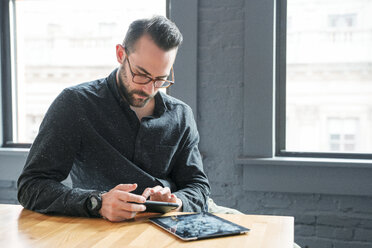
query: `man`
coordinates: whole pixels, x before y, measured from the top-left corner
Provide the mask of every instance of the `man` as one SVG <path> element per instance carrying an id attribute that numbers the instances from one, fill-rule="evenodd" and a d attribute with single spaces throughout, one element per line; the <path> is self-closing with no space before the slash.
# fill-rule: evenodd
<path id="1" fill-rule="evenodd" d="M 199 137 L 191 109 L 184 103 L 159 91 L 160 88 L 168 87 L 174 83 L 172 66 L 175 60 L 178 47 L 182 42 L 182 36 L 177 27 L 164 17 L 157 16 L 151 19 L 137 20 L 131 24 L 122 45 L 116 45 L 116 54 L 119 67 L 106 78 L 93 81 L 65 89 L 52 104 L 45 116 L 37 136 L 32 146 L 23 171 L 18 181 L 18 200 L 24 207 L 42 213 L 52 213 L 77 216 L 101 216 L 111 221 L 120 221 L 133 218 L 137 213 L 145 210 L 144 202 L 148 199 L 159 201 L 178 203 L 178 211 L 199 212 L 207 209 L 207 201 L 210 189 L 207 177 L 203 171 L 201 158 L 198 148 Z M 69 188 L 61 183 L 70 174 L 74 188 Z"/>

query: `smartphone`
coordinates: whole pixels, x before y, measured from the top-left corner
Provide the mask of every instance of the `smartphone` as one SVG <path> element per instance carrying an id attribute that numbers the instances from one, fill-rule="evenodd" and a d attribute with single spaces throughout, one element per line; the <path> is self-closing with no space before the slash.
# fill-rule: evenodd
<path id="1" fill-rule="evenodd" d="M 176 203 L 165 202 L 157 201 L 151 201 L 147 200 L 144 204 L 146 207 L 146 212 L 150 212 L 165 213 L 170 212 L 170 211 L 178 208 L 180 206 Z"/>
<path id="2" fill-rule="evenodd" d="M 176 203 L 165 202 L 157 201 L 152 201 L 148 200 L 144 203 L 141 203 L 146 206 L 146 211 L 144 212 L 151 212 L 162 213 L 166 213 L 179 207 L 180 206 Z M 139 204 L 140 203 L 130 202 L 131 203 Z"/>

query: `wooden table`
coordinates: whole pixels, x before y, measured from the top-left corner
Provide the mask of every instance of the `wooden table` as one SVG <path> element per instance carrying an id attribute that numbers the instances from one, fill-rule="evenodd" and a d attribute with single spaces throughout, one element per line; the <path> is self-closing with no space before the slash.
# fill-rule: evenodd
<path id="1" fill-rule="evenodd" d="M 292 248 L 294 237 L 294 217 L 251 215 L 237 215 L 217 214 L 221 217 L 251 229 L 249 234 L 186 242 L 177 238 L 151 223 L 148 220 L 149 215 L 153 216 L 155 214 L 144 214 L 137 217 L 133 220 L 117 223 L 112 223 L 102 219 L 97 219 L 70 217 L 54 216 L 45 215 L 24 209 L 19 205 L 10 205 L 0 204 L 0 248 L 10 247 L 14 248 L 19 247 L 67 247 L 71 248 L 76 247 L 169 247 L 219 247 L 223 248 L 230 247 L 239 248 L 243 247 L 256 248 L 271 248 L 275 247 L 286 248 Z"/>

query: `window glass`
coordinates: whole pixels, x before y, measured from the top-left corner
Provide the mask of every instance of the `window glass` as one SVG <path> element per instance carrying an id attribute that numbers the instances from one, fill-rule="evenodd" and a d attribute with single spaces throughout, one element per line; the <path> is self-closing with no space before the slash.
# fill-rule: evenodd
<path id="1" fill-rule="evenodd" d="M 39 126 L 47 109 L 58 94 L 66 87 L 107 76 L 114 68 L 118 66 L 115 54 L 115 45 L 123 41 L 128 26 L 134 19 L 150 17 L 154 15 L 166 15 L 166 0 L 139 0 L 133 1 L 109 0 L 16 0 L 10 10 L 12 15 L 13 65 L 12 79 L 13 87 L 13 143 L 31 143 L 37 134 Z"/>
<path id="2" fill-rule="evenodd" d="M 287 0 L 287 44 L 286 99 L 286 150 L 302 152 L 329 152 L 372 153 L 372 0 Z"/>
<path id="3" fill-rule="evenodd" d="M 358 118 L 340 118 L 336 117 L 334 118 L 330 118 L 327 120 L 328 128 L 328 133 L 329 141 L 328 139 L 329 147 L 330 152 L 336 152 L 340 151 L 347 152 L 354 152 L 358 150 L 356 138 L 358 135 L 359 126 L 359 122 Z"/>

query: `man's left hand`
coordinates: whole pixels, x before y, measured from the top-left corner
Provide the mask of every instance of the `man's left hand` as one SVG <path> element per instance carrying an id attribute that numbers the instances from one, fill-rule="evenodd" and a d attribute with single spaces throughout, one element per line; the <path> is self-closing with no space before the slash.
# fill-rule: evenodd
<path id="1" fill-rule="evenodd" d="M 169 187 L 163 187 L 158 185 L 152 188 L 146 188 L 143 193 L 142 196 L 146 199 L 150 198 L 149 200 L 153 201 L 157 201 L 168 202 L 176 203 L 180 206 L 176 209 L 172 211 L 182 211 L 182 201 L 174 194 L 172 194 Z"/>

